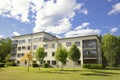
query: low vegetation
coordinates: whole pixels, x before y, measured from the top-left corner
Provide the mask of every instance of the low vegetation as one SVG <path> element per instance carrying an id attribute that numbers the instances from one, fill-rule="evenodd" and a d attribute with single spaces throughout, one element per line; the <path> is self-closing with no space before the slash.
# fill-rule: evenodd
<path id="1" fill-rule="evenodd" d="M 27 69 L 27 67 L 8 67 L 6 68 L 0 68 L 0 80 L 120 80 L 120 69 L 113 68 L 101 69 L 97 70 L 99 69 L 82 69 L 82 68 L 80 69 L 76 68 L 76 72 L 75 73 L 71 67 L 71 69 L 69 68 L 64 68 L 64 69 L 61 74 L 59 71 L 59 68 L 41 68 L 41 70 L 39 70 L 36 68 L 34 68 L 30 67 L 30 72 L 28 72 L 24 69 Z"/>

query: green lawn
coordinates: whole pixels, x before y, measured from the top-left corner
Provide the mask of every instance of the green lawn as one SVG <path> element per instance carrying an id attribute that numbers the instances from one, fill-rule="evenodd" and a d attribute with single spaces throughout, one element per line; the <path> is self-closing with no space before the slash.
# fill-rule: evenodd
<path id="1" fill-rule="evenodd" d="M 5 68 L 0 68 L 0 80 L 120 80 L 120 69 L 115 69 L 117 70 L 113 69 L 99 70 L 95 70 L 81 69 L 77 69 L 76 73 L 75 71 L 74 73 L 72 69 L 64 69 L 64 70 L 61 74 L 59 71 L 59 67 L 58 69 L 56 68 L 41 68 L 41 70 L 38 70 L 38 68 L 30 68 L 30 72 L 27 72 L 26 69 L 28 68 L 24 67 L 9 67 Z"/>

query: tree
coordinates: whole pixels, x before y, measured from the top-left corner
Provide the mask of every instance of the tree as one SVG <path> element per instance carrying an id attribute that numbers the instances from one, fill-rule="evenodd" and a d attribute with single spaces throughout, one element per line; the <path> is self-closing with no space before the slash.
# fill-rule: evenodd
<path id="1" fill-rule="evenodd" d="M 68 52 L 67 51 L 64 47 L 63 48 L 61 44 L 57 49 L 56 51 L 55 58 L 57 60 L 60 62 L 61 62 L 61 67 L 60 74 L 63 69 L 63 65 L 66 64 Z"/>
<path id="2" fill-rule="evenodd" d="M 118 57 L 117 59 L 118 55 L 117 52 L 118 54 L 117 50 L 118 50 L 117 44 L 118 46 L 117 37 L 111 34 L 105 34 L 102 38 L 102 49 L 104 54 L 103 57 L 104 55 L 107 61 L 107 64 L 110 66 L 118 66 Z"/>
<path id="3" fill-rule="evenodd" d="M 27 66 L 28 66 L 27 70 L 29 73 L 29 68 L 31 61 L 32 63 L 33 56 L 32 55 L 33 51 L 31 51 L 27 53 L 21 58 L 21 61 L 27 61 Z"/>
<path id="4" fill-rule="evenodd" d="M 36 58 L 39 62 L 39 64 L 43 63 L 43 62 L 45 55 L 44 48 L 43 47 L 39 47 L 36 52 Z M 40 69 L 40 64 L 39 66 L 39 71 Z"/>
<path id="5" fill-rule="evenodd" d="M 68 54 L 68 58 L 73 61 L 73 66 L 74 64 L 73 68 L 75 73 L 75 64 L 80 58 L 80 52 L 76 45 L 74 45 L 76 44 L 72 45 L 70 49 Z"/>
<path id="6" fill-rule="evenodd" d="M 12 42 L 10 38 L 3 38 L 5 39 L 0 39 L 0 62 L 5 62 L 5 58 L 6 58 L 9 53 L 10 55 L 11 49 L 11 44 Z"/>

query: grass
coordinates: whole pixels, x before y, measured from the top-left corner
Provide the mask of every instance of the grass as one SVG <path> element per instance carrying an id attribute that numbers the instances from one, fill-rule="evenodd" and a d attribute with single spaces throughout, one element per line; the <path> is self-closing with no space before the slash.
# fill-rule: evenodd
<path id="1" fill-rule="evenodd" d="M 25 67 L 8 67 L 6 68 L 0 68 L 0 80 L 120 80 L 120 69 L 116 69 L 112 68 L 113 69 L 97 70 L 92 69 L 94 70 L 82 69 L 77 69 L 75 73 L 72 69 L 65 68 L 63 72 L 62 70 L 62 73 L 59 72 L 59 68 L 41 68 L 41 70 L 38 70 L 38 68 L 30 68 L 30 70 L 31 71 L 27 72 L 27 68 Z"/>

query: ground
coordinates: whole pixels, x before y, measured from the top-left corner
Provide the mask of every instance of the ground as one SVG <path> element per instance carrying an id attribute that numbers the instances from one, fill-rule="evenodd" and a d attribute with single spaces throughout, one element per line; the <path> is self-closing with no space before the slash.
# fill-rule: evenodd
<path id="1" fill-rule="evenodd" d="M 60 73 L 59 68 L 41 68 L 41 70 L 40 70 L 37 68 L 30 68 L 30 70 L 31 71 L 27 72 L 27 67 L 7 67 L 5 68 L 0 68 L 0 80 L 120 80 L 120 69 L 116 69 L 112 68 L 113 69 L 109 68 L 111 69 L 98 70 L 92 69 L 93 70 L 83 69 L 76 69 L 76 72 L 75 72 L 71 69 L 65 68 L 63 72 L 62 70 L 62 73 Z"/>

